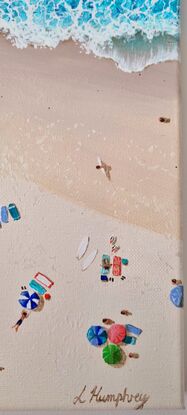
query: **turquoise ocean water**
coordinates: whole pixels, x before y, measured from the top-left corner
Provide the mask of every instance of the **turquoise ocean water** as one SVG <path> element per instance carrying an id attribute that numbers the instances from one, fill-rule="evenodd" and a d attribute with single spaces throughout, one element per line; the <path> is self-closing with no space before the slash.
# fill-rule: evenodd
<path id="1" fill-rule="evenodd" d="M 179 15 L 180 0 L 14 0 L 0 0 L 0 30 L 5 33 L 17 47 L 23 48 L 31 44 L 35 46 L 55 48 L 59 43 L 69 39 L 80 42 L 87 52 L 92 52 L 98 56 L 113 59 L 119 68 L 127 72 L 138 71 L 151 64 L 168 60 L 178 59 Z"/>

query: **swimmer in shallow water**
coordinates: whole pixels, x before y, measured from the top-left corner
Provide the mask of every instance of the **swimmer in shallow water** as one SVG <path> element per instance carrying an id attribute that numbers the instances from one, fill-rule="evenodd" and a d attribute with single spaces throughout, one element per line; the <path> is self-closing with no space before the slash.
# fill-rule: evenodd
<path id="1" fill-rule="evenodd" d="M 29 314 L 25 311 L 23 311 L 21 315 L 21 317 L 12 328 L 15 328 L 15 330 L 17 333 L 19 328 L 23 322 L 23 320 L 29 317 Z"/>

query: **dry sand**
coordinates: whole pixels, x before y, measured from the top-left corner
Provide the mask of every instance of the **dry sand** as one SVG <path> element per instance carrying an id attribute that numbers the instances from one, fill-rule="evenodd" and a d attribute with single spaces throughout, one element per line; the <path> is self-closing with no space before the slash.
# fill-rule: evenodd
<path id="1" fill-rule="evenodd" d="M 103 387 L 103 393 L 121 393 L 126 386 L 131 394 L 145 393 L 151 397 L 144 407 L 155 408 L 166 408 L 181 407 L 182 397 L 181 311 L 173 306 L 168 297 L 172 286 L 171 278 L 181 276 L 180 272 L 179 243 L 166 237 L 134 225 L 129 225 L 91 210 L 83 209 L 62 198 L 40 190 L 33 183 L 5 179 L 1 184 L 1 199 L 5 204 L 14 199 L 20 209 L 22 217 L 19 222 L 11 221 L 0 230 L 1 262 L 1 289 L 0 308 L 1 358 L 0 365 L 6 368 L 0 374 L 0 388 L 1 392 L 0 409 L 51 409 L 74 408 L 73 400 L 86 384 L 88 393 L 95 385 Z M 91 324 L 102 324 L 102 318 L 110 318 L 121 324 L 131 323 L 140 327 L 143 331 L 135 346 L 126 346 L 127 361 L 123 367 L 117 368 L 106 365 L 102 359 L 102 350 L 90 345 L 86 338 L 86 333 Z M 28 284 L 33 275 L 39 270 L 51 278 L 55 283 L 51 290 L 52 300 L 46 303 L 41 313 L 33 312 L 16 333 L 10 328 L 20 316 L 21 309 L 18 303 L 20 287 Z M 120 254 L 129 259 L 129 264 L 123 271 L 127 279 L 123 281 L 117 277 L 113 283 L 104 284 L 100 280 L 100 267 L 102 253 L 110 253 L 109 240 L 111 234 L 116 234 L 121 247 Z M 89 254 L 93 249 L 98 248 L 98 256 L 87 271 L 81 272 L 81 263 L 75 257 L 80 240 L 86 235 L 90 236 Z M 102 403 L 88 402 L 89 392 L 84 405 L 78 404 L 77 408 L 114 408 L 114 402 Z M 125 308 L 133 312 L 131 317 L 121 316 L 120 311 Z M 119 403 L 119 408 L 134 408 L 137 404 Z M 135 360 L 128 357 L 129 352 L 139 353 L 139 359 Z"/>
<path id="2" fill-rule="evenodd" d="M 167 235 L 179 236 L 179 155 L 177 63 L 171 62 L 153 66 L 138 74 L 126 74 L 116 68 L 113 62 L 80 53 L 80 48 L 69 41 L 54 50 L 43 49 L 37 50 L 31 47 L 24 50 L 18 50 L 1 37 L 0 42 L 1 63 L 0 68 L 0 133 L 1 149 L 0 156 L 0 175 L 16 175 L 29 180 L 56 194 L 62 195 L 90 208 L 118 218 L 124 222 L 136 224 Z M 98 155 L 112 166 L 112 181 L 110 184 L 102 173 L 95 168 Z M 171 124 L 161 124 L 158 120 L 160 116 L 171 117 Z"/>
<path id="3" fill-rule="evenodd" d="M 1 358 L 0 365 L 6 368 L 0 374 L 0 409 L 53 409 L 72 408 L 74 399 L 86 384 L 88 392 L 96 385 L 103 386 L 103 393 L 121 393 L 126 386 L 130 394 L 145 393 L 151 397 L 145 406 L 150 408 L 179 407 L 183 405 L 182 396 L 181 311 L 175 308 L 169 300 L 172 278 L 181 278 L 179 230 L 179 170 L 178 165 L 179 153 L 178 126 L 177 63 L 167 63 L 150 67 L 140 74 L 126 74 L 117 69 L 112 61 L 100 60 L 79 52 L 79 48 L 71 43 L 61 45 L 53 51 L 28 49 L 22 51 L 12 47 L 5 39 L 0 38 L 1 63 L 0 68 L 0 175 L 1 204 L 16 203 L 21 213 L 21 220 L 4 225 L 0 231 L 1 257 L 1 291 L 0 308 Z M 125 365 L 117 369 L 103 363 L 101 350 L 91 346 L 86 339 L 87 330 L 91 324 L 101 324 L 103 318 L 110 318 L 121 324 L 128 322 L 141 327 L 143 331 L 135 347 L 128 346 L 125 352 L 135 351 L 141 355 L 137 360 L 127 358 Z M 27 286 L 33 275 L 39 271 L 47 275 L 56 283 L 51 290 L 52 299 L 39 314 L 33 312 L 17 334 L 10 328 L 20 316 L 20 307 L 17 301 L 22 284 Z M 114 283 L 103 284 L 100 280 L 100 262 L 103 253 L 109 253 L 109 239 L 112 234 L 116 234 L 121 247 L 120 254 L 129 259 L 129 265 L 124 269 L 126 280 L 115 279 Z M 84 235 L 90 235 L 89 254 L 95 247 L 99 250 L 97 258 L 89 269 L 83 273 L 75 256 L 79 242 Z M 112 165 L 112 183 L 108 182 L 104 175 L 95 169 L 97 154 Z M 78 408 L 114 408 L 113 402 L 88 404 L 88 394 L 86 403 Z M 171 124 L 160 124 L 158 119 L 161 115 L 171 117 Z M 120 310 L 125 308 L 132 312 L 132 316 L 128 318 L 121 315 Z M 134 404 L 120 403 L 119 408 L 133 408 Z"/>

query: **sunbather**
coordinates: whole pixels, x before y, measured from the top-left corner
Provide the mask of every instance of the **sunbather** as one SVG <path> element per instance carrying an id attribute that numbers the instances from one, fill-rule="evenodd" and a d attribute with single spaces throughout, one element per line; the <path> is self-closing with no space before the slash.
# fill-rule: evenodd
<path id="1" fill-rule="evenodd" d="M 25 311 L 23 311 L 21 315 L 21 317 L 12 328 L 15 328 L 16 333 L 23 322 L 23 320 L 29 317 L 29 314 Z"/>

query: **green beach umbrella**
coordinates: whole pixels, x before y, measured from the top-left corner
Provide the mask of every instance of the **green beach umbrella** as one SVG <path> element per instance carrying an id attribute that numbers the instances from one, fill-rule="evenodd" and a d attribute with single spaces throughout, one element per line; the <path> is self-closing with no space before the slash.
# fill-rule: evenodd
<path id="1" fill-rule="evenodd" d="M 121 348 L 117 345 L 113 344 L 109 344 L 105 347 L 104 347 L 102 355 L 103 359 L 107 364 L 112 365 L 119 363 L 122 359 L 122 353 Z"/>

